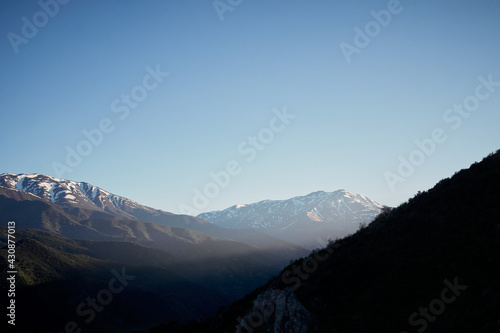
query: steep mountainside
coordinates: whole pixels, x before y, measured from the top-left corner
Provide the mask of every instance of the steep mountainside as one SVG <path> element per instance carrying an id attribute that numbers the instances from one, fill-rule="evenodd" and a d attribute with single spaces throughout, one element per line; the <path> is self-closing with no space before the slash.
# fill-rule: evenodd
<path id="1" fill-rule="evenodd" d="M 395 209 L 385 209 L 370 225 L 353 235 L 329 244 L 326 248 L 287 266 L 278 277 L 241 300 L 200 322 L 183 325 L 166 325 L 148 331 L 156 332 L 268 332 L 281 333 L 290 332 L 361 333 L 392 332 L 413 333 L 500 332 L 500 150 L 481 161 L 440 182 L 431 190 L 421 193 Z"/>
<path id="2" fill-rule="evenodd" d="M 305 196 L 296 197 L 286 200 L 268 200 L 246 205 L 236 205 L 221 211 L 202 213 L 198 217 L 220 226 L 228 228 L 250 228 L 261 231 L 282 239 L 310 248 L 316 248 L 325 243 L 328 238 L 334 239 L 354 232 L 358 229 L 360 224 L 366 224 L 372 221 L 379 213 L 383 206 L 368 198 L 345 190 L 341 190 L 333 192 L 318 191 Z"/>

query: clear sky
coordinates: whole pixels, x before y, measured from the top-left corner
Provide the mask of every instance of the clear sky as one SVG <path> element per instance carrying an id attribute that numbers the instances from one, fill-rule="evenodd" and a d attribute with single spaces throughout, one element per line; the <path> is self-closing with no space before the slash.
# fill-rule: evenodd
<path id="1" fill-rule="evenodd" d="M 193 208 L 192 214 L 267 199 L 285 199 L 319 190 L 332 191 L 343 188 L 369 197 L 382 204 L 395 206 L 500 147 L 500 1 L 494 0 L 436 1 L 425 0 L 383 1 L 223 0 L 219 1 L 76 1 L 3 1 L 0 6 L 1 173 L 41 173 L 93 184 L 146 205 L 177 213 Z M 219 172 L 218 185 L 211 177 Z"/>

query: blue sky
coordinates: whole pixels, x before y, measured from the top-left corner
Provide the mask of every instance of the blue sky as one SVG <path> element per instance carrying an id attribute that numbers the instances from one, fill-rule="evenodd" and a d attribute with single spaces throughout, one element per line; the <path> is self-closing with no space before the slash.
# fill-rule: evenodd
<path id="1" fill-rule="evenodd" d="M 42 173 L 90 183 L 138 202 L 175 213 L 208 211 L 266 199 L 283 199 L 319 190 L 332 191 L 342 188 L 368 196 L 382 204 L 395 206 L 499 148 L 500 88 L 495 82 L 500 82 L 500 2 L 494 0 L 466 1 L 344 1 L 219 1 L 219 8 L 232 9 L 218 13 L 212 1 L 70 1 L 55 8 L 54 1 L 45 1 L 53 17 L 48 16 L 37 1 L 3 2 L 0 6 L 0 83 L 2 116 L 0 173 Z M 358 43 L 357 52 L 346 58 L 340 46 L 343 42 L 355 48 L 356 26 L 370 39 L 368 46 Z M 68 148 L 86 153 L 70 167 L 66 161 Z M 228 162 L 234 169 L 217 183 L 209 176 L 227 168 Z M 448 110 L 467 101 L 472 111 L 464 111 L 465 116 Z M 391 14 L 390 20 L 376 23 L 371 11 Z M 291 116 L 280 124 L 276 114 L 285 111 Z M 429 143 L 435 129 L 441 129 L 437 142 Z M 85 130 L 96 135 L 92 144 L 81 131 Z M 37 23 L 36 33 L 23 25 Z M 133 96 L 129 104 L 122 99 L 123 95 Z M 414 140 L 429 144 L 419 149 Z M 411 167 L 400 167 L 402 157 Z M 98 129 L 103 120 L 107 134 Z M 156 81 L 149 72 L 159 71 Z M 258 138 L 254 147 L 249 137 Z M 479 88 L 481 99 L 474 97 Z M 206 198 L 200 200 L 197 190 Z"/>

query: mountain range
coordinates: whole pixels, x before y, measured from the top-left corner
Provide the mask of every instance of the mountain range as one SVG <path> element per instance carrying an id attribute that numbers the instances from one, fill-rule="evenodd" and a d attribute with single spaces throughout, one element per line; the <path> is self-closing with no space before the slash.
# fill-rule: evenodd
<path id="1" fill-rule="evenodd" d="M 0 174 L 0 215 L 4 221 L 16 221 L 16 292 L 18 332 L 45 331 L 137 332 L 160 333 L 230 333 L 389 332 L 500 332 L 500 157 L 499 151 L 442 181 L 428 191 L 420 192 L 397 208 L 385 207 L 363 196 L 343 190 L 332 192 L 320 191 L 287 200 L 268 200 L 246 205 L 236 205 L 222 211 L 204 213 L 196 217 L 173 214 L 145 206 L 86 183 L 74 182 L 38 174 Z M 8 266 L 7 229 L 0 226 L 0 265 Z M 0 275 L 1 292 L 8 290 L 6 269 Z M 91 299 L 101 300 L 102 310 L 88 309 Z M 103 299 L 103 294 L 118 290 L 111 298 Z M 115 281 L 122 281 L 123 289 L 116 289 Z M 331 238 L 323 248 L 317 246 Z"/>
<path id="2" fill-rule="evenodd" d="M 78 218 L 95 219 L 104 216 L 130 220 L 151 222 L 166 226 L 182 228 L 198 231 L 213 237 L 229 239 L 261 248 L 273 248 L 286 245 L 277 238 L 310 250 L 324 245 L 329 238 L 333 239 L 354 233 L 360 225 L 370 223 L 378 214 L 383 206 L 368 198 L 345 190 L 330 192 L 318 191 L 305 196 L 299 196 L 286 200 L 268 200 L 246 205 L 236 205 L 222 211 L 202 213 L 196 217 L 185 215 L 178 215 L 142 205 L 132 200 L 111 193 L 88 183 L 56 178 L 40 174 L 0 174 L 0 188 L 16 190 L 31 194 L 58 206 L 67 213 Z"/>
<path id="3" fill-rule="evenodd" d="M 380 212 L 383 206 L 362 195 L 343 190 L 332 192 L 317 191 L 304 196 L 299 196 L 286 200 L 266 200 L 251 204 L 241 205 L 235 205 L 224 210 L 204 213 L 196 217 L 200 218 L 222 227 L 238 229 L 254 229 L 284 240 L 291 242 L 310 249 L 316 248 L 326 244 L 327 240 L 342 237 L 355 232 L 362 225 L 370 223 Z"/>
<path id="4" fill-rule="evenodd" d="M 152 235 L 148 231 L 152 230 L 176 237 L 188 236 L 192 238 L 207 239 L 217 238 L 221 241 L 233 241 L 245 244 L 256 249 L 275 249 L 281 247 L 293 255 L 293 251 L 300 250 L 297 246 L 279 240 L 254 230 L 238 230 L 219 227 L 202 219 L 186 215 L 178 215 L 145 206 L 126 198 L 113 194 L 98 187 L 84 182 L 76 182 L 40 174 L 0 174 L 0 191 L 4 198 L 20 201 L 17 205 L 22 205 L 30 201 L 30 207 L 40 207 L 44 214 L 38 210 L 21 224 L 26 228 L 36 228 L 57 233 L 72 238 L 82 237 L 93 240 L 133 240 L 145 243 L 155 241 L 156 232 Z M 40 219 L 48 213 L 58 217 L 50 219 Z M 18 214 L 19 208 L 11 209 L 13 214 Z M 4 208 L 8 213 L 10 206 L 5 204 Z M 210 254 L 206 247 L 201 253 Z M 168 250 L 176 252 L 177 247 Z M 115 224 L 111 221 L 121 221 Z M 178 227 L 184 230 L 173 229 Z M 166 244 L 157 244 L 162 247 Z"/>

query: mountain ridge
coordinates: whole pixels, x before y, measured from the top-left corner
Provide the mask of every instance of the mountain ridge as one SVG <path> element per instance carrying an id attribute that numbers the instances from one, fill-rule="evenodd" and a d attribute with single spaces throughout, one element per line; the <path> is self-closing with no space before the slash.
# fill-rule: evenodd
<path id="1" fill-rule="evenodd" d="M 137 218 L 130 212 L 135 209 L 139 209 L 148 211 L 152 213 L 169 213 L 164 211 L 143 205 L 125 197 L 114 194 L 99 187 L 86 182 L 81 182 L 58 178 L 38 173 L 28 174 L 20 173 L 22 174 L 2 173 L 0 176 L 0 186 L 11 189 L 20 190 L 61 205 L 76 205 L 84 208 L 96 210 L 101 210 L 114 213 L 129 218 Z"/>

